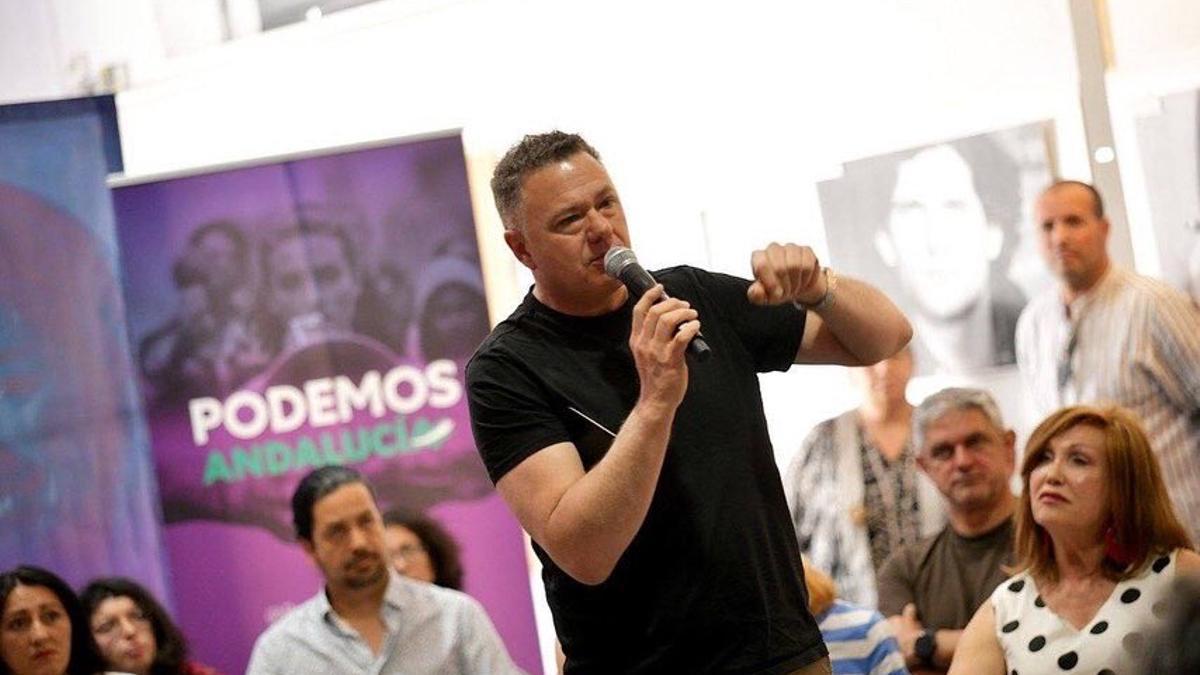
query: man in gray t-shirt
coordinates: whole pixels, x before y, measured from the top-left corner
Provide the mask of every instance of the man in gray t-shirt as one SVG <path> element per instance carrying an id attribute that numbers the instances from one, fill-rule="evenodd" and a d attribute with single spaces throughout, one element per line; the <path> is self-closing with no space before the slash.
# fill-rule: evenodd
<path id="1" fill-rule="evenodd" d="M 908 666 L 915 673 L 942 673 L 949 667 L 960 635 L 977 608 L 1006 576 L 1000 565 L 1010 562 L 1015 499 L 1008 484 L 1015 466 L 1015 434 L 1005 427 L 992 397 L 982 390 L 951 388 L 932 394 L 913 413 L 913 445 L 917 453 L 917 463 L 943 494 L 949 524 L 933 536 L 897 549 L 879 571 L 879 611 L 890 619 Z"/>

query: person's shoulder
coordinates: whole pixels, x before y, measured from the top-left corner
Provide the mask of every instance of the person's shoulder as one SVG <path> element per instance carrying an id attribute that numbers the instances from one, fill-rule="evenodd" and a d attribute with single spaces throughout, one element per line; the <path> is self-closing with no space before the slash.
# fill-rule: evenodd
<path id="1" fill-rule="evenodd" d="M 1191 549 L 1175 549 L 1175 564 L 1177 568 L 1177 573 L 1195 577 L 1200 577 L 1200 555 Z"/>
<path id="2" fill-rule="evenodd" d="M 493 328 L 480 344 L 469 362 L 473 362 L 482 355 L 486 355 L 501 351 L 519 337 L 521 327 L 526 319 L 532 312 L 530 299 L 528 295 L 510 315 Z"/>
<path id="3" fill-rule="evenodd" d="M 938 544 L 944 541 L 949 530 L 949 526 L 945 526 L 940 530 L 930 535 L 920 539 L 903 545 L 894 551 L 886 560 L 882 569 L 890 568 L 905 575 L 914 576 L 929 563 L 931 557 Z"/>
<path id="4" fill-rule="evenodd" d="M 1007 604 L 1019 604 L 1024 594 L 1036 591 L 1033 577 L 1028 570 L 1021 570 L 1006 578 L 992 591 L 991 598 L 994 604 L 1000 602 Z"/>
<path id="5" fill-rule="evenodd" d="M 465 592 L 411 579 L 401 577 L 396 580 L 400 587 L 401 593 L 410 601 L 414 601 L 431 613 L 440 616 L 445 625 L 453 624 L 458 627 L 454 630 L 462 631 L 480 623 L 481 617 L 490 622 L 486 610 L 479 601 Z"/>
<path id="6" fill-rule="evenodd" d="M 1059 290 L 1055 287 L 1043 291 L 1030 298 L 1021 311 L 1017 323 L 1019 332 L 1024 326 L 1060 311 L 1061 302 Z"/>
<path id="7" fill-rule="evenodd" d="M 522 350 L 522 344 L 528 341 L 522 329 L 525 319 L 530 313 L 524 302 L 513 314 L 496 326 L 477 348 L 465 366 L 465 374 L 468 381 L 512 364 L 514 357 Z"/>
<path id="8" fill-rule="evenodd" d="M 424 604 L 443 610 L 456 611 L 470 610 L 481 606 L 479 602 L 465 592 L 401 576 L 397 576 L 393 581 L 398 586 L 397 590 L 409 599 L 413 599 Z"/>
<path id="9" fill-rule="evenodd" d="M 313 625 L 320 620 L 321 606 L 328 603 L 322 596 L 323 591 L 317 595 L 294 607 L 272 622 L 260 635 L 255 644 L 256 651 L 261 647 L 265 649 L 273 649 L 282 644 L 286 644 L 289 640 L 302 637 L 311 630 Z"/>
<path id="10" fill-rule="evenodd" d="M 1126 270 L 1122 270 L 1120 289 L 1122 293 L 1133 297 L 1138 305 L 1143 306 L 1147 304 L 1161 307 L 1165 305 L 1174 307 L 1194 309 L 1191 299 L 1182 291 L 1159 279 L 1135 273 Z"/>
<path id="11" fill-rule="evenodd" d="M 830 460 L 835 455 L 833 439 L 836 435 L 836 429 L 839 423 L 852 423 L 852 420 L 841 421 L 849 415 L 853 415 L 856 412 L 852 410 L 837 416 L 823 420 L 814 426 L 805 436 L 801 446 L 802 452 L 797 453 L 793 462 L 809 465 L 818 460 Z"/>

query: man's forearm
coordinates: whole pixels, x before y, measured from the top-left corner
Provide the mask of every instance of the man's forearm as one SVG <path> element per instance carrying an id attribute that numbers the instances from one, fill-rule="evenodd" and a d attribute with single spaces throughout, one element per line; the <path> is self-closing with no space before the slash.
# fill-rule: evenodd
<path id="1" fill-rule="evenodd" d="M 840 277 L 834 290 L 835 300 L 832 306 L 820 311 L 819 315 L 832 334 L 845 349 L 863 364 L 872 364 L 893 355 L 909 342 L 912 336 L 912 328 L 908 320 L 892 301 L 877 289 L 870 285 L 852 278 Z"/>
<path id="2" fill-rule="evenodd" d="M 544 546 L 564 570 L 583 583 L 598 584 L 607 578 L 641 526 L 651 503 L 661 470 L 675 412 L 672 406 L 638 403 L 625 421 L 604 458 L 566 490 L 547 522 Z"/>

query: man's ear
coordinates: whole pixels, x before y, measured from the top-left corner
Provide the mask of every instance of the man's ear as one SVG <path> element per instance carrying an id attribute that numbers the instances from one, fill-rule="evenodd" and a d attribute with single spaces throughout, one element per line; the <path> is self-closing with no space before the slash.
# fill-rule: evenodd
<path id="1" fill-rule="evenodd" d="M 505 242 L 518 260 L 530 270 L 535 270 L 537 267 L 530 254 L 522 230 L 515 228 L 511 228 L 504 231 L 504 236 Z"/>
<path id="2" fill-rule="evenodd" d="M 917 465 L 920 470 L 928 475 L 929 471 L 928 467 L 926 466 L 927 462 L 927 458 L 925 457 L 924 453 L 918 450 L 915 457 L 915 461 Z"/>
<path id="3" fill-rule="evenodd" d="M 1011 460 L 1015 470 L 1018 459 L 1016 455 L 1015 447 L 1016 434 L 1012 429 L 1006 430 L 1003 437 L 1008 456 Z"/>
<path id="4" fill-rule="evenodd" d="M 305 553 L 316 566 L 317 562 L 315 552 L 315 548 L 311 540 L 300 537 L 299 541 Z"/>

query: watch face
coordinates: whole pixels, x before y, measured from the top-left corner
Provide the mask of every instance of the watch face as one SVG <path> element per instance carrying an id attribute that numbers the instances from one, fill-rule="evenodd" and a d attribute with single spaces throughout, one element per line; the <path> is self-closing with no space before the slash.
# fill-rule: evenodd
<path id="1" fill-rule="evenodd" d="M 927 632 L 921 634 L 916 640 L 914 644 L 914 650 L 917 656 L 927 663 L 933 662 L 932 661 L 936 647 L 936 645 L 932 634 Z"/>

